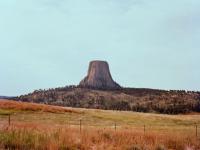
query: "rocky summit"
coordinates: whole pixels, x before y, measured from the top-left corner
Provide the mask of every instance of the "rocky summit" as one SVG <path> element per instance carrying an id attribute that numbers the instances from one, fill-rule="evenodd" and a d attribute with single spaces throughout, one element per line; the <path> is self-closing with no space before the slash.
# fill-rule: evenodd
<path id="1" fill-rule="evenodd" d="M 119 89 L 121 88 L 119 84 L 118 84 L 113 80 L 110 72 L 108 63 L 105 61 L 91 61 L 89 65 L 88 73 L 86 77 L 80 82 L 79 86 L 84 88 L 101 89 L 108 89 L 112 90 L 115 89 Z"/>
<path id="2" fill-rule="evenodd" d="M 157 89 L 137 88 L 126 88 L 122 87 L 113 80 L 110 72 L 108 63 L 104 61 L 94 61 L 90 62 L 87 76 L 81 81 L 79 85 L 60 87 L 53 89 L 40 90 L 36 90 L 32 93 L 20 96 L 15 98 L 15 100 L 20 101 L 43 103 L 52 105 L 67 106 L 72 107 L 93 108 L 98 109 L 117 110 L 121 110 L 143 112 L 149 112 L 169 114 L 178 114 L 194 112 L 200 112 L 200 92 L 179 90 L 161 90 Z"/>

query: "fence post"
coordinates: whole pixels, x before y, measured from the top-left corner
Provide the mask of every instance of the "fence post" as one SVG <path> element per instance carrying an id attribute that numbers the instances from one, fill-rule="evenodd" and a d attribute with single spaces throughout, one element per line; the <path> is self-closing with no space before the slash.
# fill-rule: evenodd
<path id="1" fill-rule="evenodd" d="M 80 133 L 82 129 L 82 120 L 80 118 Z"/>
<path id="2" fill-rule="evenodd" d="M 197 124 L 195 125 L 196 131 L 196 139 L 198 136 L 198 128 Z"/>
<path id="3" fill-rule="evenodd" d="M 116 121 L 115 123 L 115 132 L 116 130 Z"/>
<path id="4" fill-rule="evenodd" d="M 10 127 L 11 119 L 10 114 L 8 114 L 8 123 Z"/>
<path id="5" fill-rule="evenodd" d="M 67 123 L 69 129 L 70 125 L 70 117 L 69 115 Z"/>
<path id="6" fill-rule="evenodd" d="M 144 124 L 144 135 L 146 131 L 146 126 Z"/>

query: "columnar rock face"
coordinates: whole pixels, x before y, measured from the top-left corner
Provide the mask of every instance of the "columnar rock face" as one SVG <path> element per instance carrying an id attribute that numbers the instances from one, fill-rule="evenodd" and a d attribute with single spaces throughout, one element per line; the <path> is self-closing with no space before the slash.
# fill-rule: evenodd
<path id="1" fill-rule="evenodd" d="M 89 66 L 88 75 L 80 82 L 79 86 L 82 87 L 86 88 L 101 89 L 119 89 L 121 88 L 120 85 L 113 81 L 112 76 L 111 76 L 108 63 L 105 61 L 92 61 Z"/>

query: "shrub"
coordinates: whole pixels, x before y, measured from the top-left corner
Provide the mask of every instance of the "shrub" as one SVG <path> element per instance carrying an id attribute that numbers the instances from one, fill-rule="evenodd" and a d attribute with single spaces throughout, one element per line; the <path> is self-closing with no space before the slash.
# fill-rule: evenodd
<path id="1" fill-rule="evenodd" d="M 156 150 L 165 150 L 167 149 L 163 146 L 165 145 L 158 145 L 156 148 Z"/>

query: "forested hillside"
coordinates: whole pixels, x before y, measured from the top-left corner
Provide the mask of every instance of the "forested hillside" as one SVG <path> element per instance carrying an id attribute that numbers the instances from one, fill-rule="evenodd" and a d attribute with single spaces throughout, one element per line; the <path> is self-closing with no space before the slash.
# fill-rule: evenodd
<path id="1" fill-rule="evenodd" d="M 93 108 L 111 110 L 124 110 L 142 112 L 155 112 L 169 114 L 173 114 L 195 112 L 200 112 L 200 92 L 186 91 L 181 90 L 179 91 L 172 90 L 170 91 L 150 89 L 128 88 L 124 88 L 117 90 L 97 90 L 77 87 L 75 86 L 66 86 L 68 87 L 59 88 L 44 90 L 37 90 L 32 93 L 25 95 L 20 96 L 15 99 L 17 100 L 31 102 L 43 103 L 47 104 L 65 106 L 87 108 Z"/>

